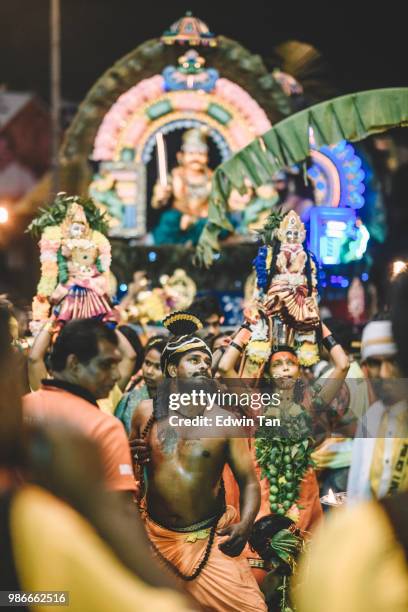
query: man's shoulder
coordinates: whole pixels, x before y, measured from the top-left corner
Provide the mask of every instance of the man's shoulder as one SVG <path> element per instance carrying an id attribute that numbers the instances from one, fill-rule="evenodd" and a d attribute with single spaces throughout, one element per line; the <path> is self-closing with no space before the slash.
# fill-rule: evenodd
<path id="1" fill-rule="evenodd" d="M 115 417 L 102 411 L 95 405 L 85 399 L 61 389 L 52 387 L 50 388 L 42 388 L 23 397 L 23 412 L 46 419 L 56 419 L 65 421 L 81 426 L 88 431 L 93 429 L 100 424 L 111 424 L 120 423 Z"/>

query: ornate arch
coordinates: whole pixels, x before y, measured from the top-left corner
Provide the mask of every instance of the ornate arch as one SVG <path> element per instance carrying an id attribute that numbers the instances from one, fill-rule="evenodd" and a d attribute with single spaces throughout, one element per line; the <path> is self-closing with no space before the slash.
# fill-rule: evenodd
<path id="1" fill-rule="evenodd" d="M 96 82 L 80 106 L 78 112 L 66 134 L 61 150 L 61 183 L 63 188 L 70 192 L 85 194 L 91 178 L 88 161 L 93 155 L 94 143 L 105 117 L 122 96 L 145 81 L 155 84 L 165 66 L 177 64 L 177 59 L 180 54 L 180 47 L 164 45 L 158 38 L 144 43 L 117 62 Z M 268 71 L 260 56 L 252 54 L 238 43 L 219 35 L 217 48 L 199 49 L 209 65 L 222 74 L 222 79 L 243 90 L 264 112 L 267 118 L 272 124 L 290 112 L 289 103 L 280 86 Z"/>

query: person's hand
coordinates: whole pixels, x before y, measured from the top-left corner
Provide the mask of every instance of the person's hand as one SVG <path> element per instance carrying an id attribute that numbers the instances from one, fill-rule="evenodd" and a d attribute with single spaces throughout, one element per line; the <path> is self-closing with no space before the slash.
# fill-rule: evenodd
<path id="1" fill-rule="evenodd" d="M 157 183 L 154 188 L 154 198 L 157 204 L 162 205 L 166 204 L 169 199 L 170 199 L 172 193 L 172 189 L 170 185 L 162 185 L 159 183 Z"/>
<path id="2" fill-rule="evenodd" d="M 60 302 L 65 298 L 68 293 L 68 289 L 62 285 L 60 284 L 59 284 L 52 294 L 50 300 L 50 302 L 54 304 L 58 304 Z"/>
<path id="3" fill-rule="evenodd" d="M 142 466 L 150 462 L 151 456 L 151 450 L 148 444 L 145 439 L 139 438 L 135 438 L 129 441 L 131 452 L 134 462 L 141 466 Z"/>
<path id="4" fill-rule="evenodd" d="M 180 228 L 182 231 L 186 231 L 196 220 L 192 215 L 187 214 L 183 214 L 180 221 Z"/>
<path id="5" fill-rule="evenodd" d="M 228 536 L 223 542 L 219 544 L 219 549 L 225 554 L 232 557 L 239 556 L 243 550 L 248 540 L 250 530 L 247 525 L 241 522 L 241 523 L 232 524 L 215 532 L 220 536 Z"/>

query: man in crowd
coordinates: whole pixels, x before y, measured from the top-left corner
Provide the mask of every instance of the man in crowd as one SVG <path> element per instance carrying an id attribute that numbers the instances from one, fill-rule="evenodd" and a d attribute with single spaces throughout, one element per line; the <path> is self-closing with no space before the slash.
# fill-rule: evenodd
<path id="1" fill-rule="evenodd" d="M 224 314 L 216 296 L 202 296 L 204 297 L 197 298 L 191 306 L 189 310 L 203 322 L 203 329 L 202 333 L 207 336 L 218 336 L 221 330 L 221 326 L 224 322 Z"/>
<path id="2" fill-rule="evenodd" d="M 402 490 L 408 487 L 408 433 L 407 429 L 408 417 L 408 407 L 406 399 L 406 388 L 401 379 L 402 374 L 397 361 L 397 351 L 390 320 L 370 322 L 363 331 L 361 352 L 363 360 L 371 359 L 378 363 L 379 377 L 376 389 L 379 398 L 361 419 L 353 446 L 352 459 L 348 482 L 348 496 L 352 502 L 373 498 L 379 499 Z"/>
<path id="3" fill-rule="evenodd" d="M 334 492 L 346 491 L 355 432 L 359 420 L 369 407 L 368 383 L 360 366 L 351 353 L 352 332 L 349 324 L 332 318 L 325 320 L 325 324 L 330 328 L 346 353 L 350 362 L 350 366 L 344 383 L 329 407 L 327 414 L 331 435 L 325 439 L 312 455 L 316 468 L 320 472 L 321 494 L 325 496 L 331 488 Z M 321 384 L 333 375 L 334 365 L 327 351 L 324 348 L 321 352 L 323 359 L 327 360 L 327 366 L 316 381 Z"/>
<path id="4" fill-rule="evenodd" d="M 374 500 L 361 503 L 346 511 L 337 510 L 331 514 L 314 538 L 307 553 L 300 564 L 295 587 L 293 591 L 296 607 L 299 612 L 341 612 L 403 612 L 408 609 L 408 516 L 406 510 L 408 502 L 407 482 L 396 494 L 378 501 Z M 408 324 L 406 313 L 408 306 L 408 274 L 401 274 L 394 283 L 391 312 L 392 318 L 392 330 L 389 322 L 370 322 L 364 331 L 362 351 L 367 360 L 367 348 L 372 347 L 373 355 L 379 362 L 380 381 L 387 383 L 382 393 L 384 411 L 391 411 L 389 392 L 390 388 L 388 371 L 394 375 L 397 363 L 402 376 L 408 377 Z M 408 452 L 399 460 L 401 470 L 406 469 Z"/>
<path id="5" fill-rule="evenodd" d="M 168 407 L 159 400 L 143 400 L 133 417 L 131 439 L 145 436 L 151 447 L 150 460 L 147 466 L 146 526 L 149 537 L 159 556 L 185 583 L 187 589 L 204 608 L 220 612 L 227 610 L 241 612 L 266 610 L 265 603 L 245 558 L 242 554 L 260 503 L 260 492 L 246 440 L 229 438 L 225 429 L 218 428 L 217 437 L 181 440 L 176 429 L 170 426 Z M 161 362 L 163 372 L 173 391 L 179 389 L 180 380 L 191 381 L 191 388 L 199 389 L 211 386 L 211 353 L 204 341 L 195 335 L 182 334 L 169 342 L 163 352 Z M 222 472 L 227 463 L 230 467 L 239 485 L 241 498 L 240 521 L 235 523 L 237 512 L 231 507 L 225 508 Z M 206 407 L 189 403 L 171 414 L 183 418 L 203 415 Z M 177 329 L 172 327 L 171 320 L 178 319 L 177 333 L 180 333 L 180 314 L 169 317 L 166 325 L 173 334 Z M 211 415 L 225 412 L 215 408 Z M 188 314 L 186 322 L 191 324 L 192 315 Z"/>
<path id="6" fill-rule="evenodd" d="M 129 447 L 123 427 L 118 420 L 98 409 L 97 400 L 106 397 L 120 377 L 118 367 L 121 357 L 115 332 L 96 320 L 77 320 L 69 323 L 62 329 L 55 343 L 51 357 L 51 367 L 53 378 L 43 380 L 39 390 L 24 397 L 23 404 L 24 414 L 27 421 L 36 423 L 58 421 L 70 424 L 96 442 L 100 449 L 103 462 L 106 486 L 110 490 L 134 493 L 137 489 L 133 474 Z"/>

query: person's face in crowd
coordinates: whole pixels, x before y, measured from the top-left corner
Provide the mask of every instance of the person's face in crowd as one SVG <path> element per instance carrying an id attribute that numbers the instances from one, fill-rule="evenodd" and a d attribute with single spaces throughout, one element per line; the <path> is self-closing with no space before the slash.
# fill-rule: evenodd
<path id="1" fill-rule="evenodd" d="M 101 399 L 107 397 L 114 386 L 120 378 L 120 375 L 118 367 L 121 360 L 121 355 L 117 347 L 106 340 L 99 340 L 98 345 L 98 354 L 87 363 L 80 363 L 75 355 L 70 355 L 67 360 L 66 372 L 69 376 L 69 381 L 77 384 L 91 393 L 97 399 Z"/>
<path id="2" fill-rule="evenodd" d="M 146 353 L 142 368 L 142 372 L 143 378 L 148 388 L 152 390 L 157 388 L 158 383 L 162 380 L 163 376 L 160 365 L 160 353 L 156 349 L 152 348 Z"/>
<path id="3" fill-rule="evenodd" d="M 380 374 L 381 364 L 382 357 L 370 357 L 365 360 L 364 364 L 367 372 L 368 378 L 373 379 L 379 378 Z"/>
<path id="4" fill-rule="evenodd" d="M 370 366 L 368 366 L 368 358 L 366 362 L 367 368 L 370 367 L 369 376 L 374 374 L 377 381 L 375 388 L 376 392 L 379 397 L 383 401 L 385 405 L 392 405 L 402 399 L 406 396 L 406 392 L 402 375 L 395 356 L 388 356 L 378 355 L 370 358 Z"/>
<path id="5" fill-rule="evenodd" d="M 300 374 L 300 367 L 296 357 L 290 353 L 286 352 L 280 352 L 273 355 L 270 362 L 269 373 L 270 377 L 273 379 L 277 387 L 282 390 L 289 390 L 293 389 Z"/>
<path id="6" fill-rule="evenodd" d="M 183 378 L 211 378 L 211 369 L 212 361 L 210 356 L 204 352 L 199 350 L 195 350 L 188 353 L 181 358 L 177 366 L 173 364 L 168 366 L 169 376 Z"/>
<path id="7" fill-rule="evenodd" d="M 208 334 L 217 335 L 220 333 L 220 326 L 222 323 L 221 317 L 217 314 L 213 314 L 205 320 L 205 329 Z"/>

